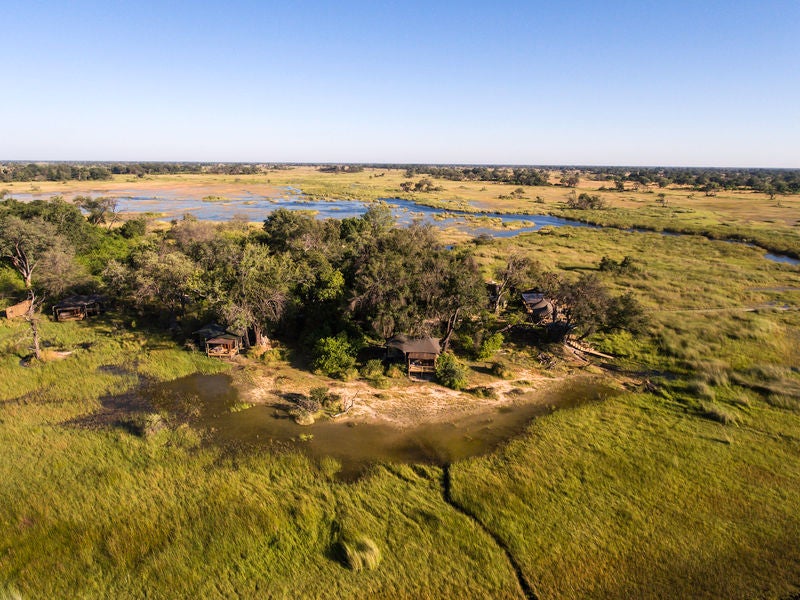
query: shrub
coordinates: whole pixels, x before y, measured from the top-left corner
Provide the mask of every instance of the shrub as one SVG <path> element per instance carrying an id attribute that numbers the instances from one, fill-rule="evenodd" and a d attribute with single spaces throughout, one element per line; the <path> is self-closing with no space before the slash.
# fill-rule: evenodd
<path id="1" fill-rule="evenodd" d="M 391 364 L 386 371 L 386 375 L 391 378 L 397 378 L 402 377 L 406 375 L 404 368 L 398 364 Z"/>
<path id="2" fill-rule="evenodd" d="M 478 351 L 476 356 L 478 360 L 487 360 L 490 358 L 502 347 L 504 340 L 502 333 L 497 332 L 483 340 Z"/>
<path id="3" fill-rule="evenodd" d="M 148 438 L 169 427 L 163 416 L 158 413 L 140 413 L 134 415 L 121 423 L 132 433 L 144 438 Z"/>
<path id="4" fill-rule="evenodd" d="M 478 386 L 467 390 L 472 394 L 478 398 L 485 399 L 496 399 L 498 396 L 496 391 L 493 387 L 483 386 Z"/>
<path id="5" fill-rule="evenodd" d="M 436 362 L 436 375 L 439 383 L 455 390 L 462 390 L 466 388 L 468 384 L 468 369 L 453 353 L 447 352 L 440 355 Z"/>
<path id="6" fill-rule="evenodd" d="M 493 375 L 506 379 L 511 378 L 513 375 L 511 371 L 508 367 L 504 362 L 494 362 L 491 367 L 491 371 Z"/>
<path id="7" fill-rule="evenodd" d="M 323 386 L 311 388 L 309 394 L 309 398 L 314 401 L 323 406 L 327 406 L 328 398 L 328 388 Z"/>
<path id="8" fill-rule="evenodd" d="M 603 256 L 600 261 L 598 267 L 600 271 L 610 272 L 622 274 L 631 274 L 640 272 L 640 268 L 636 261 L 630 256 L 626 255 L 618 262 L 607 256 Z"/>
<path id="9" fill-rule="evenodd" d="M 355 364 L 354 350 L 345 333 L 341 333 L 334 337 L 328 337 L 318 340 L 315 346 L 313 366 L 314 370 L 332 377 L 349 378 Z"/>
<path id="10" fill-rule="evenodd" d="M 606 208 L 607 204 L 598 194 L 590 195 L 586 193 L 582 193 L 575 197 L 574 191 L 569 197 L 567 203 L 567 207 L 573 209 L 585 210 L 596 209 L 602 209 Z"/>
<path id="11" fill-rule="evenodd" d="M 340 411 L 342 408 L 342 399 L 341 395 L 333 393 L 329 393 L 326 397 L 323 404 L 327 409 L 336 411 Z"/>
<path id="12" fill-rule="evenodd" d="M 139 217 L 141 218 L 136 218 L 126 221 L 119 229 L 120 234 L 127 239 L 137 238 L 145 235 L 147 227 L 147 222 L 145 218 Z"/>
<path id="13" fill-rule="evenodd" d="M 380 376 L 369 380 L 371 386 L 377 389 L 387 389 L 391 387 L 391 381 L 388 377 Z"/>
<path id="14" fill-rule="evenodd" d="M 378 379 L 384 375 L 384 370 L 382 361 L 379 359 L 372 359 L 367 361 L 360 371 L 363 378 L 368 379 Z"/>

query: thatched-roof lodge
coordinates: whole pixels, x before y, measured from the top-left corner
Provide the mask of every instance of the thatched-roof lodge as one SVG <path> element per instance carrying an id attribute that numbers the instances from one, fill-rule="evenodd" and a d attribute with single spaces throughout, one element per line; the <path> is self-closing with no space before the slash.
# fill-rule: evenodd
<path id="1" fill-rule="evenodd" d="M 25 315 L 30 309 L 32 300 L 28 299 L 11 306 L 10 306 L 5 309 L 6 319 L 12 319 L 17 318 Z"/>
<path id="2" fill-rule="evenodd" d="M 208 357 L 228 357 L 237 355 L 241 350 L 243 343 L 243 336 L 229 331 L 215 323 L 206 325 L 192 334 L 202 342 Z"/>
<path id="3" fill-rule="evenodd" d="M 52 307 L 53 314 L 56 321 L 84 320 L 88 317 L 98 315 L 103 311 L 106 301 L 105 297 L 95 294 L 93 295 L 78 295 L 69 297 L 64 299 Z"/>
<path id="4" fill-rule="evenodd" d="M 416 374 L 430 374 L 435 373 L 435 362 L 441 351 L 440 338 L 424 337 L 414 338 L 404 335 L 397 335 L 387 341 L 386 345 L 388 358 L 401 358 L 406 361 L 408 376 L 412 377 Z"/>
<path id="5" fill-rule="evenodd" d="M 521 298 L 526 310 L 531 316 L 532 320 L 536 323 L 540 323 L 549 318 L 553 318 L 554 310 L 552 302 L 546 298 L 544 293 L 533 290 L 521 293 Z"/>

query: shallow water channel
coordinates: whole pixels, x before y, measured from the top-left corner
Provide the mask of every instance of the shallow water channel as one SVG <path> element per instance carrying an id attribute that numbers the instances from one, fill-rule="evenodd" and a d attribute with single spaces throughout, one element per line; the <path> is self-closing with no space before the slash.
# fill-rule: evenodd
<path id="1" fill-rule="evenodd" d="M 382 462 L 444 465 L 457 460 L 490 452 L 503 443 L 524 432 L 532 420 L 558 410 L 612 397 L 620 392 L 595 379 L 583 379 L 558 385 L 533 401 L 521 401 L 499 408 L 491 408 L 476 414 L 457 416 L 446 422 L 425 423 L 402 429 L 385 424 L 327 419 L 308 426 L 300 426 L 286 413 L 287 405 L 259 405 L 237 411 L 238 394 L 229 376 L 195 374 L 175 381 L 147 386 L 131 397 L 131 408 L 140 411 L 145 403 L 177 420 L 185 420 L 204 432 L 208 442 L 233 449 L 262 448 L 299 450 L 316 460 L 326 457 L 333 457 L 342 464 L 338 477 L 347 480 L 355 478 L 373 464 Z M 119 399 L 113 399 L 119 409 Z"/>
<path id="2" fill-rule="evenodd" d="M 281 196 L 266 196 L 249 191 L 211 200 L 207 197 L 168 190 L 159 190 L 156 196 L 152 190 L 134 188 L 115 190 L 101 194 L 117 198 L 119 210 L 123 213 L 156 213 L 163 220 L 178 219 L 188 213 L 201 220 L 228 221 L 235 215 L 245 216 L 251 222 L 262 221 L 278 208 L 309 211 L 321 219 L 357 217 L 365 213 L 372 203 L 355 200 L 312 200 L 296 188 L 285 187 Z M 383 198 L 399 224 L 406 226 L 417 220 L 441 228 L 451 227 L 474 236 L 510 237 L 523 233 L 537 231 L 544 227 L 557 227 L 564 226 L 598 228 L 603 227 L 569 219 L 539 214 L 507 213 L 475 213 L 458 210 L 444 210 L 397 198 Z M 764 259 L 800 267 L 800 259 L 767 252 Z M 22 201 L 47 198 L 50 194 L 34 193 L 17 193 L 13 197 Z M 633 229 L 631 231 L 668 235 L 684 235 L 676 233 Z M 729 239 L 731 243 L 751 244 Z M 102 195 L 92 191 L 89 195 Z"/>

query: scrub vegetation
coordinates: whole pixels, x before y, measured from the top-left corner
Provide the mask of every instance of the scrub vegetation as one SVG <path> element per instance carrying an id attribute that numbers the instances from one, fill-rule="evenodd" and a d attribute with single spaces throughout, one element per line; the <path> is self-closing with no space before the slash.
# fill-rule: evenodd
<path id="1" fill-rule="evenodd" d="M 69 203 L 4 203 L 2 217 L 46 222 L 73 252 L 57 278 L 32 277 L 29 286 L 10 262 L 0 270 L 0 295 L 8 306 L 36 290 L 46 307 L 60 293 L 101 289 L 118 300 L 115 308 L 94 320 L 57 323 L 38 312 L 41 357 L 33 359 L 30 322 L 5 320 L 0 328 L 0 593 L 34 597 L 517 597 L 526 589 L 541 597 L 787 597 L 800 592 L 800 512 L 800 269 L 764 260 L 762 249 L 692 236 L 669 236 L 616 229 L 558 228 L 502 239 L 464 240 L 448 251 L 432 229 L 396 230 L 378 206 L 365 217 L 326 224 L 282 212 L 258 228 L 235 222 L 217 227 L 188 219 L 166 228 L 113 227 L 78 219 Z M 562 359 L 559 331 L 529 322 L 514 292 L 528 284 L 541 286 L 571 311 L 570 333 L 610 357 L 572 368 L 615 380 L 626 392 L 537 418 L 524 434 L 492 454 L 442 467 L 378 464 L 357 481 L 342 482 L 335 459 L 314 460 L 295 450 L 258 451 L 208 444 L 205 435 L 172 413 L 115 413 L 115 399 L 136 393 L 143 383 L 230 370 L 232 365 L 184 347 L 184 333 L 213 317 L 231 327 L 249 328 L 257 345 L 242 376 L 273 364 L 309 373 L 309 406 L 324 407 L 332 395 L 309 370 L 378 383 L 389 396 L 397 384 L 365 349 L 412 326 L 449 338 L 452 354 L 442 354 L 440 369 L 458 388 L 478 384 L 472 397 L 479 404 L 487 384 L 519 377 L 519 366 Z M 549 173 L 549 183 L 502 201 L 496 197 L 524 184 L 426 177 L 443 190 L 408 193 L 444 196 L 467 185 L 447 201 L 493 206 L 500 202 L 565 213 L 569 190 L 605 197 L 607 208 L 571 209 L 642 227 L 664 210 L 664 222 L 702 215 L 713 227 L 738 229 L 754 240 L 774 224 L 773 240 L 786 239 L 787 251 L 798 250 L 793 196 L 752 216 L 771 201 L 766 192 L 715 189 L 691 199 L 674 182 L 665 185 L 666 202 L 659 204 L 627 177 L 618 185 L 585 172 L 573 179 Z M 341 187 L 377 198 L 407 179 L 405 170 L 376 169 L 321 171 L 307 168 L 256 175 L 158 175 L 178 179 L 270 178 L 275 185 L 317 182 L 319 194 L 334 197 Z M 503 288 L 494 306 L 478 299 L 491 277 Z"/>

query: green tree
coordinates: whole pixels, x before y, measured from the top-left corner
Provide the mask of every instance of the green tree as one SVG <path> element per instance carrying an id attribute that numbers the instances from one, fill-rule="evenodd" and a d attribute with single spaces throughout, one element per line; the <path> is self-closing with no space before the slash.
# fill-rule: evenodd
<path id="1" fill-rule="evenodd" d="M 349 341 L 346 333 L 342 332 L 335 336 L 322 338 L 315 343 L 313 366 L 314 370 L 329 376 L 343 378 L 347 376 L 349 371 L 355 367 L 355 349 Z"/>
<path id="2" fill-rule="evenodd" d="M 93 198 L 89 196 L 79 196 L 75 198 L 75 202 L 79 207 L 87 212 L 86 218 L 92 225 L 106 224 L 109 230 L 118 219 L 118 199 L 109 197 L 101 197 Z"/>
<path id="3" fill-rule="evenodd" d="M 468 386 L 469 382 L 468 376 L 469 370 L 455 355 L 450 352 L 444 352 L 437 358 L 435 367 L 437 380 L 444 386 L 457 390 L 463 390 Z"/>
<path id="4" fill-rule="evenodd" d="M 25 317 L 31 328 L 35 358 L 41 359 L 40 337 L 38 324 L 40 310 L 44 297 L 44 291 L 35 278 L 43 263 L 54 258 L 53 252 L 65 252 L 66 243 L 58 233 L 56 226 L 39 216 L 24 220 L 18 216 L 5 214 L 0 219 L 0 256 L 13 267 L 22 278 L 30 305 Z"/>
<path id="5" fill-rule="evenodd" d="M 231 280 L 227 286 L 222 287 L 220 295 L 216 297 L 224 321 L 232 327 L 245 330 L 252 328 L 255 334 L 256 344 L 265 346 L 269 344 L 268 330 L 278 325 L 290 300 L 290 289 L 294 279 L 294 270 L 291 262 L 287 255 L 273 255 L 267 247 L 252 243 L 248 243 L 242 248 L 240 257 L 234 266 Z"/>
<path id="6" fill-rule="evenodd" d="M 515 289 L 521 291 L 531 287 L 535 281 L 540 267 L 538 263 L 532 259 L 519 253 L 510 254 L 504 266 L 495 269 L 494 273 L 497 284 L 497 292 L 493 300 L 492 310 L 497 313 L 511 290 Z"/>

